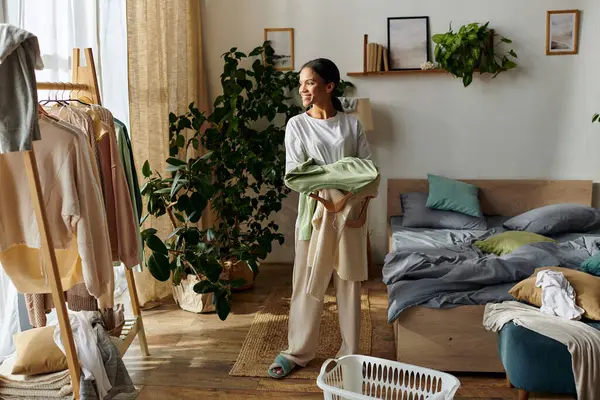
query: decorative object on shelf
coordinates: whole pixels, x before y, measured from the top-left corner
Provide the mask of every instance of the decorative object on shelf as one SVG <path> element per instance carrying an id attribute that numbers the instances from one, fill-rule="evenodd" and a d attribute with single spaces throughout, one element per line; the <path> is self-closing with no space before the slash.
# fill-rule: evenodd
<path id="1" fill-rule="evenodd" d="M 424 62 L 421 66 L 421 70 L 431 70 L 435 69 L 435 64 L 430 61 L 426 61 L 428 62 Z"/>
<path id="2" fill-rule="evenodd" d="M 456 77 L 461 78 L 465 87 L 471 84 L 473 77 L 473 72 L 477 70 L 481 73 L 492 73 L 494 78 L 501 72 L 514 68 L 518 65 L 508 57 L 517 58 L 517 54 L 512 50 L 501 56 L 494 41 L 495 32 L 488 28 L 489 22 L 484 24 L 474 23 L 463 26 L 455 33 L 450 25 L 449 32 L 434 35 L 432 39 L 436 43 L 435 52 L 435 59 L 441 68 L 451 73 Z M 504 37 L 500 36 L 502 43 L 512 43 L 512 41 Z"/>
<path id="3" fill-rule="evenodd" d="M 578 43 L 580 14 L 579 10 L 556 10 L 547 12 L 546 41 L 546 55 L 569 55 L 578 53 Z"/>
<path id="4" fill-rule="evenodd" d="M 373 131 L 374 129 L 370 99 L 368 98 L 357 98 L 356 109 L 354 112 L 351 112 L 348 114 L 356 116 L 359 121 L 360 121 L 364 131 L 366 132 Z"/>
<path id="5" fill-rule="evenodd" d="M 269 42 L 275 53 L 271 56 L 273 64 L 276 70 L 283 71 L 290 71 L 294 70 L 294 28 L 264 28 L 264 41 Z"/>
<path id="6" fill-rule="evenodd" d="M 430 60 L 429 19 L 429 17 L 394 17 L 388 19 L 388 43 L 390 70 L 411 70 L 420 69 L 421 64 Z"/>

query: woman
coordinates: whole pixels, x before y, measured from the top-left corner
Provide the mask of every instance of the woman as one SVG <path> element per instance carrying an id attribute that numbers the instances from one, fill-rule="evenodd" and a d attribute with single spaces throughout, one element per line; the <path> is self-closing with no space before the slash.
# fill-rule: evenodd
<path id="1" fill-rule="evenodd" d="M 333 93 L 340 82 L 340 72 L 332 61 L 320 58 L 307 63 L 301 68 L 299 89 L 303 105 L 307 111 L 290 119 L 286 127 L 286 173 L 310 159 L 321 165 L 335 163 L 345 157 L 353 157 L 370 160 L 371 153 L 360 122 L 353 116 L 344 113 L 341 102 Z M 319 331 L 323 307 L 323 303 L 308 295 L 306 290 L 309 272 L 306 260 L 308 252 L 308 241 L 298 239 L 298 223 L 296 223 L 296 254 L 293 276 L 293 291 L 290 307 L 288 342 L 288 349 L 280 354 L 269 368 L 268 373 L 272 378 L 281 378 L 288 375 L 297 365 L 303 367 L 315 357 L 319 339 Z M 332 276 L 335 285 L 342 339 L 342 345 L 336 357 L 357 353 L 359 348 L 361 288 L 360 282 L 342 280 L 334 270 Z"/>

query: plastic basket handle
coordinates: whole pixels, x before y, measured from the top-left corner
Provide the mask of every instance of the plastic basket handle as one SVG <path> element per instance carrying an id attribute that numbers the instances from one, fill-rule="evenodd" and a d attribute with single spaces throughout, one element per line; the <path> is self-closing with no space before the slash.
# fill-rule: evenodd
<path id="1" fill-rule="evenodd" d="M 323 377 L 326 372 L 327 367 L 333 362 L 336 362 L 337 364 L 337 359 L 329 359 L 325 361 L 321 368 L 320 373 L 321 377 L 322 375 Z"/>

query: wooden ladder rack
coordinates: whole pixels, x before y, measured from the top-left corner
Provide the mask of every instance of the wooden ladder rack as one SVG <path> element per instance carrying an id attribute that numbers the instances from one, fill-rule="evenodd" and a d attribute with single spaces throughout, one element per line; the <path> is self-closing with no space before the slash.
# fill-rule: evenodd
<path id="1" fill-rule="evenodd" d="M 79 400 L 80 369 L 70 323 L 65 303 L 65 299 L 52 239 L 49 233 L 48 223 L 34 151 L 32 150 L 24 153 L 28 181 L 41 238 L 42 254 L 47 263 L 50 267 L 48 271 L 52 294 L 61 330 L 61 339 L 65 349 L 72 382 L 74 398 Z M 84 49 L 87 65 L 81 66 L 80 49 L 76 48 L 73 50 L 72 65 L 72 82 L 39 82 L 37 86 L 38 90 L 77 90 L 79 98 L 85 98 L 94 104 L 101 104 L 100 94 L 92 51 L 91 47 Z M 120 352 L 123 356 L 137 335 L 141 349 L 144 356 L 149 355 L 147 342 L 133 272 L 130 268 L 124 267 L 131 301 L 134 318 L 126 320 L 121 337 L 122 343 L 119 347 Z"/>

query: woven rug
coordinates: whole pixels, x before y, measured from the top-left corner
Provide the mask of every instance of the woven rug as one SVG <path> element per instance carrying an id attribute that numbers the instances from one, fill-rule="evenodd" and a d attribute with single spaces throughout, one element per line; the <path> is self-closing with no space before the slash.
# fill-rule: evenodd
<path id="1" fill-rule="evenodd" d="M 279 353 L 287 348 L 288 319 L 290 304 L 290 290 L 272 292 L 254 319 L 236 362 L 230 372 L 230 376 L 257 377 L 269 377 L 267 369 Z M 341 340 L 336 302 L 334 292 L 330 290 L 326 295 L 320 333 L 320 341 L 316 357 L 304 368 L 297 368 L 288 376 L 297 379 L 316 379 L 325 360 L 335 357 L 341 345 Z M 363 290 L 361 297 L 361 315 L 360 354 L 371 355 L 372 326 L 369 308 L 369 301 L 368 292 Z"/>

